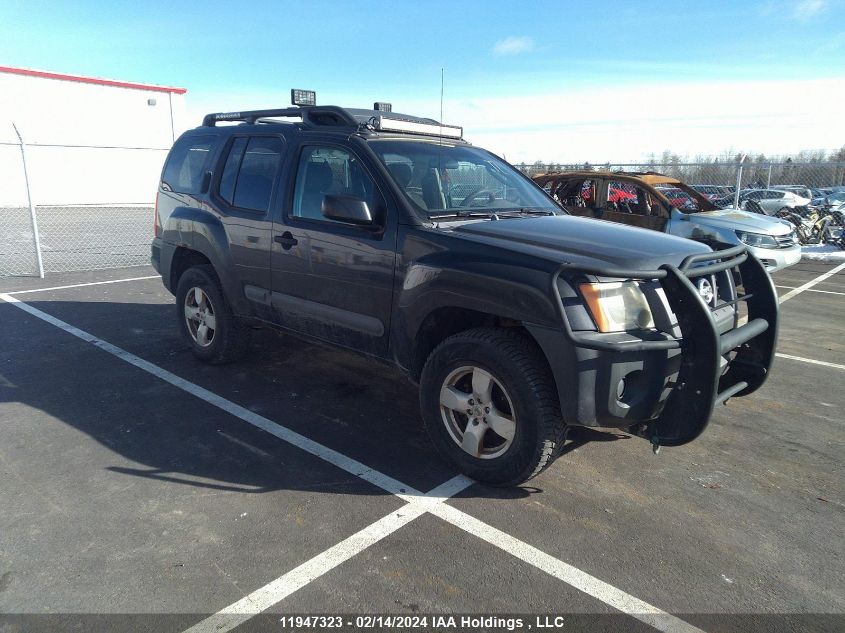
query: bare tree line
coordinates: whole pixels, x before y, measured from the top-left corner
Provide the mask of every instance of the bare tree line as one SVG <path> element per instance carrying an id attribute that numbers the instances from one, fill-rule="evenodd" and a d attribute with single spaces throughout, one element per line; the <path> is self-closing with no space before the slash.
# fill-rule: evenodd
<path id="1" fill-rule="evenodd" d="M 626 163 L 615 162 L 599 163 L 565 163 L 536 161 L 532 163 L 522 163 L 515 165 L 529 176 L 558 171 L 585 170 L 657 171 L 691 184 L 735 185 L 739 166 L 744 153 L 724 152 L 717 156 L 681 156 L 666 150 L 660 155 L 652 154 L 645 161 Z M 773 185 L 798 184 L 810 187 L 821 187 L 845 185 L 845 146 L 836 151 L 808 150 L 791 155 L 769 156 L 763 154 L 747 155 L 742 163 L 741 186 L 763 187 Z"/>

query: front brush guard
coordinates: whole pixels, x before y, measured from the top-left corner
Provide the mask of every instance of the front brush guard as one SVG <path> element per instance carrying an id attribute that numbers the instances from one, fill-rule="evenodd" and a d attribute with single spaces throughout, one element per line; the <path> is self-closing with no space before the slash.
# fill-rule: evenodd
<path id="1" fill-rule="evenodd" d="M 657 279 L 664 289 L 670 306 L 677 318 L 681 336 L 619 344 L 604 340 L 592 333 L 573 332 L 569 326 L 561 301 L 559 305 L 566 335 L 575 345 L 608 351 L 681 349 L 680 368 L 665 405 L 656 419 L 638 424 L 638 433 L 648 438 L 654 446 L 678 446 L 693 441 L 704 431 L 717 404 L 725 403 L 730 397 L 750 394 L 765 382 L 773 363 L 777 338 L 779 303 L 773 282 L 760 261 L 742 245 L 719 251 L 687 257 L 679 267 L 665 265 L 655 271 L 630 271 L 607 268 L 583 269 L 564 263 L 552 280 L 555 291 L 560 272 L 567 269 L 598 276 L 640 280 Z M 748 309 L 748 323 L 720 334 L 710 308 L 702 298 L 690 279 L 731 269 L 738 270 L 745 293 L 731 303 L 745 302 Z M 724 372 L 721 358 L 735 352 Z M 697 267 L 691 266 L 700 262 L 711 262 Z"/>

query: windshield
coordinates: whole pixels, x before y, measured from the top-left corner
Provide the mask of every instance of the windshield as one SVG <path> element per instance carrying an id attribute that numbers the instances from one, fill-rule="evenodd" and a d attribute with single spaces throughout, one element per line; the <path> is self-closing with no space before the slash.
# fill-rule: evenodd
<path id="1" fill-rule="evenodd" d="M 394 181 L 413 206 L 430 216 L 453 216 L 515 212 L 532 212 L 555 213 L 560 209 L 534 185 L 509 165 L 486 151 L 471 147 L 427 141 L 372 140 L 370 146 L 390 173 Z"/>
<path id="2" fill-rule="evenodd" d="M 691 213 L 716 210 L 717 208 L 709 199 L 691 187 L 679 181 L 676 181 L 670 185 L 659 185 L 655 188 L 667 198 L 673 207 L 685 213 Z"/>

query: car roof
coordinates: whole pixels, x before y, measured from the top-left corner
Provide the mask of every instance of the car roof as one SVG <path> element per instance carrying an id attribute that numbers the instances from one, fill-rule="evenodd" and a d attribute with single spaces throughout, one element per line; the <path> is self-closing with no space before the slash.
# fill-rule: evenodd
<path id="1" fill-rule="evenodd" d="M 669 185 L 676 186 L 683 183 L 678 179 L 655 172 L 622 172 L 600 171 L 583 170 L 577 171 L 556 172 L 538 175 L 534 179 L 542 179 L 544 183 L 550 182 L 556 179 L 582 178 L 597 178 L 610 179 L 635 183 L 645 183 L 653 186 L 660 185 Z"/>

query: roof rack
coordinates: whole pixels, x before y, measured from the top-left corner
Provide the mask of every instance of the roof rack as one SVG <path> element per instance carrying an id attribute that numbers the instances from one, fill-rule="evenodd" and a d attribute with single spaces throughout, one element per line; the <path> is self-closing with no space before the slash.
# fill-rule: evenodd
<path id="1" fill-rule="evenodd" d="M 203 120 L 203 126 L 214 127 L 219 122 L 243 122 L 249 124 L 277 122 L 267 119 L 290 118 L 298 119 L 308 127 L 345 127 L 360 131 L 364 129 L 377 132 L 402 133 L 458 139 L 463 139 L 463 127 L 444 125 L 432 119 L 376 110 L 345 108 L 334 106 L 304 106 L 275 109 L 215 113 L 207 114 Z"/>
<path id="2" fill-rule="evenodd" d="M 358 131 L 381 131 L 463 139 L 463 127 L 445 125 L 432 119 L 416 117 L 392 112 L 392 104 L 385 102 L 375 102 L 372 110 L 366 109 L 343 108 L 336 106 L 316 106 L 316 92 L 308 90 L 291 89 L 291 103 L 295 107 L 235 112 L 208 113 L 203 119 L 203 127 L 215 127 L 218 122 L 234 122 L 238 121 L 249 124 L 264 123 L 275 123 L 272 119 L 283 118 L 291 118 L 300 119 L 303 124 L 309 127 L 322 127 L 327 126 L 351 128 Z"/>
<path id="3" fill-rule="evenodd" d="M 306 107 L 291 107 L 279 109 L 270 109 L 235 112 L 208 113 L 203 119 L 203 126 L 214 127 L 218 121 L 238 121 L 253 124 L 260 119 L 267 118 L 296 118 L 307 124 L 314 125 L 338 124 L 357 127 L 359 123 L 348 111 L 336 106 L 310 106 Z"/>

